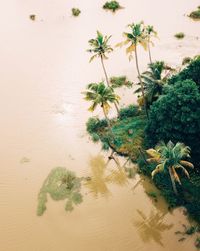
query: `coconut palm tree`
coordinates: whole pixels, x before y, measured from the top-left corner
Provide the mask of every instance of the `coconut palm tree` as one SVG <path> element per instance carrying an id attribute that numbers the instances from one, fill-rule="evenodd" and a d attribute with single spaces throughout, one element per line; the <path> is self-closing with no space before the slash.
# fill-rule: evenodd
<path id="1" fill-rule="evenodd" d="M 130 29 L 130 33 L 124 33 L 125 40 L 122 42 L 116 45 L 117 46 L 121 47 L 125 45 L 128 45 L 126 52 L 129 56 L 129 60 L 131 60 L 133 57 L 133 52 L 135 56 L 135 58 L 136 66 L 142 94 L 144 102 L 144 107 L 146 111 L 147 116 L 148 118 L 148 112 L 146 108 L 145 96 L 144 91 L 144 87 L 140 72 L 139 66 L 137 49 L 138 45 L 141 45 L 146 51 L 148 46 L 147 39 L 147 35 L 145 31 L 145 27 L 142 21 L 139 23 L 133 23 L 128 25 L 128 26 Z"/>
<path id="2" fill-rule="evenodd" d="M 105 118 L 107 121 L 110 128 L 110 123 L 109 119 L 107 115 L 110 108 L 112 107 L 109 105 L 115 102 L 118 103 L 120 98 L 119 97 L 119 96 L 114 93 L 112 88 L 105 86 L 104 82 L 99 82 L 101 83 L 93 83 L 89 84 L 87 88 L 88 90 L 82 94 L 85 94 L 85 100 L 93 102 L 91 103 L 93 104 L 89 107 L 89 111 L 94 111 L 99 104 L 102 107 Z"/>
<path id="3" fill-rule="evenodd" d="M 157 37 L 157 32 L 155 31 L 153 26 L 149 25 L 147 25 L 145 30 L 147 35 L 147 42 L 149 57 L 150 63 L 152 63 L 151 48 L 150 44 L 151 45 L 153 46 L 154 45 L 152 41 L 151 40 L 152 37 Z"/>
<path id="4" fill-rule="evenodd" d="M 150 162 L 154 162 L 158 163 L 158 164 L 152 173 L 152 177 L 154 177 L 157 173 L 162 172 L 168 172 L 170 176 L 171 181 L 174 192 L 176 195 L 178 194 L 176 186 L 176 180 L 181 186 L 181 182 L 179 176 L 176 171 L 176 169 L 181 169 L 188 178 L 190 178 L 189 174 L 185 167 L 194 168 L 193 164 L 190 162 L 183 160 L 185 158 L 189 158 L 190 156 L 190 148 L 182 143 L 179 142 L 175 144 L 170 141 L 166 144 L 163 142 L 157 145 L 155 149 L 151 149 L 147 150 L 147 154 L 151 157 L 146 161 Z"/>
<path id="5" fill-rule="evenodd" d="M 104 59 L 108 59 L 107 54 L 113 51 L 113 49 L 108 43 L 108 42 L 111 37 L 112 36 L 106 36 L 104 37 L 98 30 L 97 32 L 97 36 L 95 39 L 91 39 L 88 41 L 91 48 L 92 49 L 87 50 L 88 52 L 93 53 L 93 55 L 90 59 L 90 62 L 94 59 L 98 57 L 101 59 L 101 62 L 105 77 L 107 85 L 110 87 L 110 83 L 109 79 L 104 63 Z M 117 111 L 118 117 L 119 115 L 119 110 L 118 106 L 116 102 L 114 102 L 114 105 Z"/>
<path id="6" fill-rule="evenodd" d="M 163 87 L 167 80 L 166 76 L 163 76 L 163 72 L 165 71 L 165 63 L 162 61 L 157 61 L 154 63 L 149 64 L 149 70 L 146 71 L 141 74 L 141 78 L 143 82 L 144 88 L 145 97 L 147 108 L 155 101 L 156 101 L 158 97 L 162 94 L 162 91 Z M 143 102 L 144 104 L 143 97 L 139 97 L 138 101 L 142 106 Z M 134 92 L 136 93 L 140 93 L 141 91 L 141 87 Z"/>
<path id="7" fill-rule="evenodd" d="M 112 36 L 106 36 L 104 37 L 98 30 L 97 32 L 97 37 L 94 39 L 90 39 L 88 42 L 91 48 L 91 49 L 86 50 L 89 52 L 94 54 L 93 55 L 90 59 L 90 62 L 94 59 L 98 57 L 101 59 L 101 62 L 104 73 L 106 80 L 107 85 L 110 86 L 109 80 L 106 69 L 104 63 L 104 59 L 108 59 L 109 58 L 105 55 L 113 51 L 112 47 L 108 44 L 108 42 L 111 37 Z"/>

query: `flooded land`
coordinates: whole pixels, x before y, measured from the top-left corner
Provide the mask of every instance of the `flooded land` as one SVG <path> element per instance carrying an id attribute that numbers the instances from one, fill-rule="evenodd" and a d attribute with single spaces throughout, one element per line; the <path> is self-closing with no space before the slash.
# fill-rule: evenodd
<path id="1" fill-rule="evenodd" d="M 147 193 L 152 192 L 159 192 L 148 178 L 133 171 L 132 178 L 127 177 L 127 173 L 112 160 L 108 161 L 108 153 L 101 150 L 101 145 L 92 143 L 86 131 L 86 122 L 91 115 L 88 109 L 88 104 L 83 98 L 82 92 L 88 83 L 104 80 L 104 76 L 99 59 L 89 63 L 90 56 L 87 52 L 89 39 L 93 38 L 98 30 L 105 34 L 113 34 L 110 41 L 113 46 L 122 40 L 122 34 L 128 23 L 143 21 L 152 25 L 156 28 L 159 38 L 154 41 L 155 45 L 152 49 L 152 58 L 158 60 L 163 60 L 173 67 L 180 67 L 183 57 L 200 54 L 200 22 L 193 21 L 186 16 L 200 4 L 198 0 L 170 0 L 166 1 L 154 0 L 119 0 L 123 8 L 114 13 L 101 9 L 105 1 L 84 0 L 62 0 L 58 1 L 48 0 L 11 0 L 4 1 L 0 18 L 1 26 L 0 67 L 0 111 L 1 116 L 0 131 L 0 168 L 1 172 L 0 187 L 0 251 L 7 251 L 150 251 L 191 251 L 196 250 L 193 236 L 181 243 L 175 232 L 181 230 L 183 224 L 189 224 L 182 207 L 170 212 L 165 200 L 159 195 L 156 201 Z M 129 61 L 123 49 L 116 48 L 105 62 L 109 76 L 125 75 L 132 81 L 138 80 L 135 64 Z M 121 105 L 136 103 L 137 97 L 133 95 L 133 89 L 123 89 L 117 90 L 122 97 Z M 62 187 L 68 177 L 68 173 L 63 167 L 72 172 L 70 179 L 77 184 L 72 193 L 64 192 Z M 140 48 L 140 67 L 143 72 L 148 62 L 147 53 Z M 73 17 L 70 10 L 76 6 L 82 11 L 78 17 Z M 46 209 L 38 214 L 38 195 Z M 181 40 L 175 39 L 174 34 L 183 31 L 186 37 Z M 102 111 L 97 109 L 94 114 L 102 117 Z M 51 172 L 56 172 L 57 178 L 51 179 Z M 55 184 L 60 188 L 56 192 L 52 190 Z M 35 21 L 28 18 L 32 14 L 36 15 Z M 117 157 L 120 163 L 124 162 L 123 157 Z M 135 170 L 134 163 L 127 166 Z M 115 116 L 115 110 L 108 115 Z"/>

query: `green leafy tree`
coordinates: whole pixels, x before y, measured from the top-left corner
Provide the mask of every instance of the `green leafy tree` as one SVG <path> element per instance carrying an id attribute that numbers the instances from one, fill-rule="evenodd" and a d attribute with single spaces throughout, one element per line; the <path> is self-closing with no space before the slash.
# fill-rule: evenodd
<path id="1" fill-rule="evenodd" d="M 172 184 L 173 189 L 175 194 L 177 195 L 178 194 L 175 181 L 179 183 L 181 186 L 181 182 L 178 174 L 175 169 L 181 169 L 188 178 L 190 178 L 189 174 L 185 167 L 194 168 L 193 164 L 190 162 L 183 160 L 185 158 L 189 158 L 190 156 L 190 148 L 182 143 L 179 142 L 175 144 L 170 141 L 166 144 L 162 142 L 155 147 L 155 149 L 151 149 L 147 150 L 147 152 L 150 156 L 150 158 L 146 161 L 151 162 L 155 162 L 158 164 L 152 173 L 152 177 L 154 177 L 157 173 L 162 172 L 167 172 L 169 173 Z"/>
<path id="2" fill-rule="evenodd" d="M 157 32 L 155 31 L 153 26 L 149 25 L 146 26 L 147 40 L 148 50 L 150 63 L 152 64 L 152 59 L 151 50 L 151 46 L 154 46 L 154 43 L 152 41 L 153 36 L 155 39 L 157 36 Z"/>
<path id="3" fill-rule="evenodd" d="M 200 149 L 199 145 L 200 139 L 200 94 L 198 90 L 197 86 L 192 80 L 186 80 L 182 82 L 178 82 L 172 86 L 168 86 L 165 91 L 165 94 L 160 96 L 158 100 L 152 104 L 150 111 L 149 121 L 147 122 L 146 133 L 146 140 L 150 146 L 155 146 L 156 143 L 163 140 L 167 143 L 170 139 L 174 142 L 183 142 L 187 145 L 192 149 L 192 158 L 195 165 L 200 167 Z"/>
<path id="4" fill-rule="evenodd" d="M 146 50 L 147 50 L 148 44 L 147 39 L 147 35 L 145 31 L 145 27 L 142 21 L 139 23 L 133 23 L 128 25 L 129 29 L 130 27 L 130 32 L 128 33 L 125 32 L 123 35 L 124 35 L 125 39 L 124 41 L 116 45 L 117 46 L 121 47 L 125 45 L 128 45 L 126 52 L 129 56 L 129 60 L 131 60 L 133 58 L 133 54 L 135 55 L 135 59 L 138 76 L 141 88 L 141 90 L 144 102 L 144 108 L 146 109 L 146 103 L 145 99 L 144 86 L 141 76 L 139 66 L 137 49 L 138 45 L 140 45 Z M 148 115 L 147 109 L 146 111 L 147 117 Z"/>
<path id="5" fill-rule="evenodd" d="M 114 93 L 112 88 L 105 86 L 106 85 L 102 82 L 98 83 L 95 83 L 89 84 L 86 92 L 84 92 L 85 96 L 85 100 L 92 102 L 92 105 L 88 108 L 90 109 L 88 110 L 93 112 L 96 108 L 97 106 L 101 106 L 102 109 L 106 120 L 107 120 L 109 126 L 110 128 L 110 123 L 109 119 L 107 115 L 112 103 L 116 102 L 117 104 L 119 101 L 119 96 Z"/>

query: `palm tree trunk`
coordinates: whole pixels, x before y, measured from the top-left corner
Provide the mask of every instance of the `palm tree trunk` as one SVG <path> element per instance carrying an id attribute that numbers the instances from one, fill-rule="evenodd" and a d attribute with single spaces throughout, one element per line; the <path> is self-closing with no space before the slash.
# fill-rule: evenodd
<path id="1" fill-rule="evenodd" d="M 111 130 L 111 126 L 110 121 L 107 115 L 103 104 L 100 106 L 102 106 L 103 112 L 106 120 L 108 124 L 109 129 Z"/>
<path id="2" fill-rule="evenodd" d="M 110 87 L 110 85 L 107 73 L 105 67 L 103 59 L 103 57 L 101 54 L 100 58 L 101 56 L 101 62 L 104 73 L 106 80 L 107 86 Z"/>
<path id="3" fill-rule="evenodd" d="M 149 118 L 147 108 L 145 96 L 144 90 L 144 86 L 142 81 L 140 72 L 138 62 L 137 50 L 137 46 L 135 46 L 135 50 L 134 53 L 135 51 L 136 66 L 138 74 L 138 76 L 140 83 L 142 94 L 144 102 L 144 107 L 148 120 Z"/>
<path id="4" fill-rule="evenodd" d="M 171 168 L 170 166 L 169 171 L 170 177 L 173 189 L 174 192 L 177 196 L 178 194 L 178 193 L 175 182 L 173 175 L 173 173 Z"/>
<path id="5" fill-rule="evenodd" d="M 148 50 L 149 56 L 150 64 L 152 64 L 152 60 L 151 51 L 150 44 L 150 40 L 148 38 L 148 44 L 147 42 L 148 46 Z"/>
<path id="6" fill-rule="evenodd" d="M 104 73 L 106 80 L 107 86 L 110 87 L 110 83 L 109 80 L 105 67 L 103 59 L 103 57 L 101 54 L 100 58 L 101 56 L 101 62 Z M 118 118 L 120 114 L 118 106 L 116 102 L 114 102 L 114 105 L 116 109 L 118 116 Z"/>

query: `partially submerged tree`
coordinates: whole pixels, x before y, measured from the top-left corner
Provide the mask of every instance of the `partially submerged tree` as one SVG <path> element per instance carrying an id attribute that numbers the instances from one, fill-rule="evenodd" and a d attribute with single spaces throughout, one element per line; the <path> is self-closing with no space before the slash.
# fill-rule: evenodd
<path id="1" fill-rule="evenodd" d="M 151 157 L 146 161 L 151 162 L 155 162 L 158 164 L 152 173 L 152 177 L 154 177 L 157 173 L 162 172 L 168 172 L 170 176 L 171 181 L 174 192 L 176 195 L 178 194 L 175 181 L 176 182 L 178 182 L 181 186 L 181 182 L 178 174 L 175 169 L 181 169 L 188 178 L 190 178 L 189 174 L 185 167 L 194 168 L 193 164 L 190 162 L 184 160 L 185 158 L 189 158 L 190 156 L 190 148 L 182 143 L 179 142 L 175 144 L 170 141 L 166 144 L 162 142 L 155 147 L 155 149 L 151 149 L 147 150 L 147 154 Z"/>

